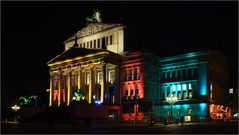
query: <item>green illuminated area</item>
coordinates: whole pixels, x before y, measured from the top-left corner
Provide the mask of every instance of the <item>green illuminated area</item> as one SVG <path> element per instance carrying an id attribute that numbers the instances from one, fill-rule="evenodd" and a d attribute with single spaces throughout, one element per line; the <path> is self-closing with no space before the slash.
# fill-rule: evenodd
<path id="1" fill-rule="evenodd" d="M 160 76 L 159 100 L 159 104 L 155 106 L 156 117 L 159 119 L 168 119 L 171 113 L 171 106 L 167 103 L 166 98 L 171 97 L 176 97 L 177 100 L 172 107 L 172 115 L 174 119 L 178 119 L 183 116 L 185 121 L 204 121 L 210 119 L 209 110 L 209 102 L 213 103 L 226 104 L 217 100 L 219 96 L 212 92 L 214 87 L 207 82 L 215 82 L 221 78 L 221 80 L 225 80 L 226 76 L 221 77 L 220 74 L 212 74 L 218 69 L 222 69 L 219 71 L 224 73 L 227 65 L 223 65 L 221 61 L 223 57 L 220 53 L 212 51 L 202 51 L 204 52 L 189 53 L 187 54 L 170 57 L 160 59 Z M 213 68 L 216 62 L 217 68 L 212 70 L 212 66 Z M 210 100 L 210 97 L 214 97 L 215 100 Z M 221 85 L 226 83 L 218 81 Z M 226 94 L 220 94 L 225 96 L 226 99 Z M 217 75 L 219 77 L 213 77 Z M 220 88 L 224 89 L 225 87 Z M 216 79 L 213 81 L 211 80 Z"/>
<path id="2" fill-rule="evenodd" d="M 173 105 L 172 108 L 172 115 L 174 118 L 175 119 L 180 119 L 182 117 L 186 117 L 186 121 L 202 121 L 207 119 L 208 115 L 207 113 L 208 109 L 208 104 L 206 103 L 201 103 L 197 104 L 191 104 Z M 170 116 L 171 110 L 170 105 L 165 105 L 163 106 L 157 106 L 155 109 L 157 110 L 156 113 L 157 118 L 160 120 L 168 119 Z M 190 118 L 190 120 L 187 120 L 188 116 L 187 118 L 188 115 Z"/>
<path id="3" fill-rule="evenodd" d="M 81 89 L 76 89 L 78 90 L 75 90 L 73 98 L 73 100 L 77 101 L 81 101 L 85 100 L 85 96 Z"/>

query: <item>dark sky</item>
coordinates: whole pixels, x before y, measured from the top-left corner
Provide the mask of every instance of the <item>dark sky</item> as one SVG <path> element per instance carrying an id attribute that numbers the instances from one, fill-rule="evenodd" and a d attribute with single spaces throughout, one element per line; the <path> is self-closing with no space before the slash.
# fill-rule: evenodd
<path id="1" fill-rule="evenodd" d="M 60 53 L 64 51 L 64 46 L 62 42 L 85 26 L 85 18 L 92 15 L 95 8 L 101 11 L 103 22 L 122 22 L 142 37 L 148 42 L 148 47 L 162 57 L 175 55 L 190 52 L 204 50 L 218 50 L 222 52 L 228 60 L 232 72 L 231 74 L 233 78 L 237 78 L 238 52 L 238 11 L 237 2 L 130 2 L 52 2 L 1 2 L 2 6 L 1 10 L 2 28 L 1 33 L 2 37 L 1 56 L 1 86 L 3 91 L 8 91 L 8 94 L 22 95 L 24 94 L 44 92 L 49 86 L 49 76 L 48 67 L 46 63 Z"/>

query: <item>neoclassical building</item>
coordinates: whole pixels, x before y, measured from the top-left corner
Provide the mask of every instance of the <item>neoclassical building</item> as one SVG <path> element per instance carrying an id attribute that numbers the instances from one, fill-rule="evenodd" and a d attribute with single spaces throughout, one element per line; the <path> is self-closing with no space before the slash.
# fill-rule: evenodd
<path id="1" fill-rule="evenodd" d="M 185 117 L 185 121 L 198 120 L 204 120 L 210 118 L 218 118 L 225 114 L 228 117 L 229 108 L 227 108 L 227 93 L 225 92 L 228 88 L 228 69 L 225 59 L 221 53 L 213 51 L 207 51 L 191 53 L 165 58 L 159 58 L 159 56 L 142 49 L 137 50 L 134 48 L 141 48 L 143 42 L 127 27 L 122 24 L 95 22 L 85 24 L 87 25 L 64 42 L 65 47 L 65 51 L 54 58 L 47 63 L 50 68 L 50 83 L 49 106 L 69 106 L 73 100 L 82 100 L 86 101 L 90 104 L 101 104 L 102 108 L 106 105 L 111 110 L 110 106 L 115 107 L 119 117 L 126 121 L 146 121 L 152 116 L 157 119 L 165 119 L 171 114 L 175 117 Z M 173 106 L 171 111 L 169 105 L 166 101 L 166 97 L 172 96 L 177 97 L 177 101 Z M 81 92 L 81 96 L 77 96 L 76 91 Z"/>

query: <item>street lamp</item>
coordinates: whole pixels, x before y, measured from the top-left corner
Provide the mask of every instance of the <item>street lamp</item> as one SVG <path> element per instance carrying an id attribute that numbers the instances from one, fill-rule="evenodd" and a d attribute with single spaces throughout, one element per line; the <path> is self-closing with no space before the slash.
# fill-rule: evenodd
<path id="1" fill-rule="evenodd" d="M 17 121 L 17 117 L 16 119 L 17 115 L 16 113 L 20 108 L 20 106 L 15 105 L 11 107 L 12 109 L 15 113 L 14 121 Z"/>
<path id="2" fill-rule="evenodd" d="M 171 105 L 171 119 L 172 117 L 172 106 L 176 101 L 177 103 L 177 100 L 178 98 L 174 96 L 171 95 L 170 97 L 166 97 L 166 101 Z"/>

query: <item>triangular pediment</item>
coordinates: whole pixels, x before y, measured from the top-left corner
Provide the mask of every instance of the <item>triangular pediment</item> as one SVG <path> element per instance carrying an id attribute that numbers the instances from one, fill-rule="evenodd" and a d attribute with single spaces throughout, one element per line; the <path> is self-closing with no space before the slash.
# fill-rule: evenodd
<path id="1" fill-rule="evenodd" d="M 94 34 L 105 30 L 108 29 L 118 26 L 122 26 L 122 24 L 116 23 L 90 23 L 88 24 L 83 28 L 75 34 L 69 38 L 65 41 L 63 42 L 66 42 L 74 39 L 75 37 L 76 34 L 78 39 L 79 38 Z"/>

